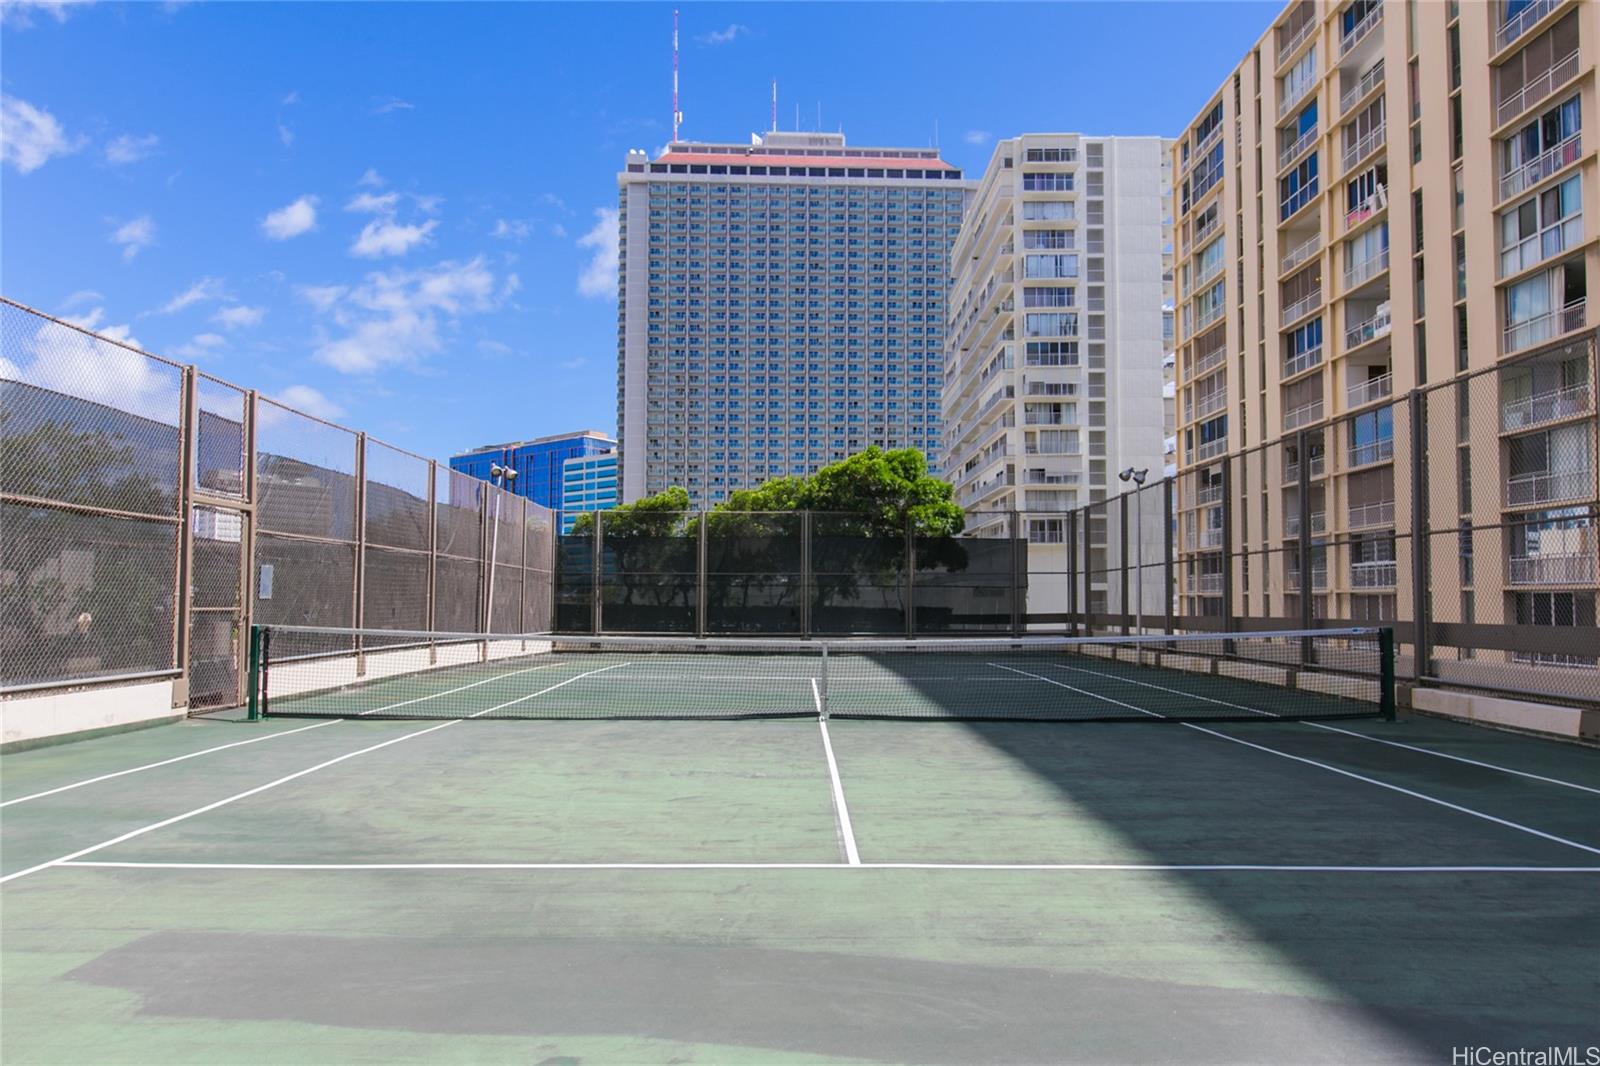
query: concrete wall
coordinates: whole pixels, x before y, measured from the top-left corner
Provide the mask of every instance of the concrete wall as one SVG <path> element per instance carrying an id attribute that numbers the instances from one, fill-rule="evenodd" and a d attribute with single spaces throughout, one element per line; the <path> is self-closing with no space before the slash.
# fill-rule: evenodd
<path id="1" fill-rule="evenodd" d="M 174 680 L 162 680 L 52 692 L 35 695 L 23 694 L 0 701 L 0 750 L 10 750 L 76 734 L 87 734 L 133 728 L 181 719 L 186 713 L 184 708 L 173 708 Z"/>

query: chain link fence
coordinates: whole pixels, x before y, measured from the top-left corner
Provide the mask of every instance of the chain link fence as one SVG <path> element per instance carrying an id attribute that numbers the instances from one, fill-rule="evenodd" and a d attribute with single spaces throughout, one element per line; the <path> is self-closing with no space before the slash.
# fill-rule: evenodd
<path id="1" fill-rule="evenodd" d="M 252 623 L 466 631 L 547 631 L 552 623 L 555 521 L 550 511 L 441 465 L 207 375 L 0 298 L 0 693 L 31 691 L 96 681 L 175 678 L 178 701 L 196 710 L 234 706 L 242 698 L 244 635 Z"/>

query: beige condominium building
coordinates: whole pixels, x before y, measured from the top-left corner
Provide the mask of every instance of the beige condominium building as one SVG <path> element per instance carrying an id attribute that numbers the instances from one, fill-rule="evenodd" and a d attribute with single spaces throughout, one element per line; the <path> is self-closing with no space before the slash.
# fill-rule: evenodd
<path id="1" fill-rule="evenodd" d="M 1178 289 L 1176 552 L 1181 613 L 1253 618 L 1397 619 L 1405 672 L 1422 655 L 1423 675 L 1506 691 L 1600 695 L 1595 669 L 1596 525 L 1595 310 L 1600 204 L 1594 136 L 1600 5 L 1570 0 L 1492 0 L 1486 3 L 1306 0 L 1288 5 L 1183 132 L 1172 150 Z"/>
<path id="2" fill-rule="evenodd" d="M 1129 466 L 1148 470 L 1151 482 L 1163 476 L 1165 423 L 1162 361 L 1171 348 L 1171 290 L 1170 139 L 1155 137 L 1089 137 L 1076 134 L 1027 134 L 999 141 L 966 215 L 953 252 L 942 400 L 945 426 L 943 471 L 968 515 L 967 529 L 978 535 L 1006 535 L 1012 512 L 1021 512 L 1018 533 L 1030 539 L 1030 569 L 1059 572 L 1065 569 L 1065 512 L 1117 493 L 1117 472 Z M 1032 595 L 1029 611 L 1061 610 L 1065 587 L 1062 604 L 1048 605 Z"/>

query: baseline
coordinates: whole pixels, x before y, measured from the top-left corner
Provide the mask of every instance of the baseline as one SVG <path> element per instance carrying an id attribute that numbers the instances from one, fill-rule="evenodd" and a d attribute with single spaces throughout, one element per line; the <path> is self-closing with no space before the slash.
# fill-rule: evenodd
<path id="1" fill-rule="evenodd" d="M 272 871 L 339 871 L 524 870 L 528 871 L 637 870 L 689 871 L 694 870 L 867 870 L 1193 872 L 1420 873 L 1600 874 L 1600 866 L 1454 865 L 1383 865 L 1084 863 L 927 863 L 905 862 L 824 863 L 814 862 L 655 862 L 538 863 L 530 862 L 344 863 L 245 863 L 162 861 L 58 860 L 54 865 L 64 867 L 157 870 Z"/>

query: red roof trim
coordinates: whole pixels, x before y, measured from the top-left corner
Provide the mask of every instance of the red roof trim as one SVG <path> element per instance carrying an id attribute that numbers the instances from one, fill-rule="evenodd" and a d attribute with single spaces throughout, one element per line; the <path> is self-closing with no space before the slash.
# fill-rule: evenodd
<path id="1" fill-rule="evenodd" d="M 920 159 L 864 157 L 782 156 L 753 152 L 749 154 L 714 154 L 669 152 L 651 162 L 674 164 L 731 164 L 844 168 L 881 168 L 931 170 L 954 170 L 958 168 L 938 159 Z"/>

